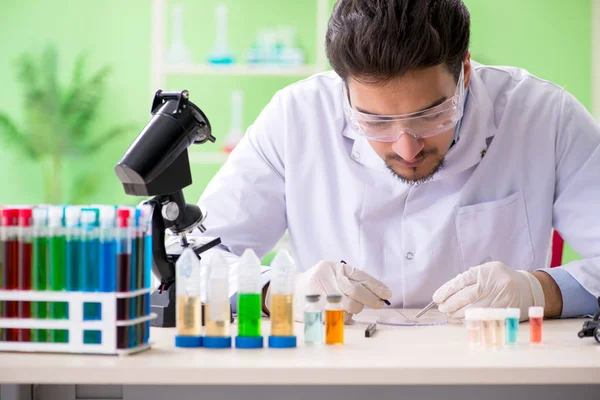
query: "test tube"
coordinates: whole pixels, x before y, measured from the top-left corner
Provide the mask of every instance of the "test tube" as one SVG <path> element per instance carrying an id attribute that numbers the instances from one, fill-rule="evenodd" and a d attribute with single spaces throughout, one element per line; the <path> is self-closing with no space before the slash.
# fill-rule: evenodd
<path id="1" fill-rule="evenodd" d="M 494 342 L 495 346 L 499 347 L 503 347 L 505 343 L 505 326 L 506 314 L 505 309 L 492 309 L 493 320 L 495 332 Z"/>
<path id="2" fill-rule="evenodd" d="M 132 292 L 139 289 L 138 282 L 138 275 L 141 270 L 140 265 L 143 261 L 143 256 L 140 255 L 140 250 L 143 255 L 143 235 L 140 228 L 141 220 L 142 217 L 140 208 L 130 209 L 133 217 L 132 222 L 132 228 L 131 232 L 132 236 L 132 247 L 130 269 L 130 289 Z M 138 304 L 142 304 L 138 296 L 129 298 L 129 314 L 131 319 L 138 318 Z M 137 346 L 137 340 L 138 334 L 137 330 L 138 326 L 136 325 L 128 326 L 129 332 L 129 347 L 133 347 Z"/>
<path id="3" fill-rule="evenodd" d="M 465 323 L 467 330 L 468 340 L 469 346 L 475 347 L 482 343 L 480 343 L 482 331 L 482 317 L 484 310 L 480 308 L 467 308 L 465 311 Z"/>
<path id="4" fill-rule="evenodd" d="M 326 344 L 343 344 L 344 340 L 344 312 L 341 306 L 342 295 L 336 294 L 336 295 L 327 295 L 327 304 L 325 310 L 325 328 L 326 332 L 325 337 Z"/>
<path id="5" fill-rule="evenodd" d="M 86 267 L 80 266 L 81 231 L 80 226 L 80 208 L 76 206 L 67 206 L 65 210 L 66 245 L 66 289 L 69 291 L 77 291 L 81 290 L 81 280 L 80 273 Z"/>
<path id="6" fill-rule="evenodd" d="M 543 307 L 530 307 L 528 311 L 529 320 L 530 326 L 530 343 L 542 343 L 542 325 L 543 321 L 544 311 Z"/>
<path id="7" fill-rule="evenodd" d="M 18 290 L 18 268 L 19 264 L 18 255 L 18 209 L 10 208 L 4 208 L 2 211 L 2 229 L 1 233 L 3 265 L 2 274 L 3 290 Z M 18 318 L 18 303 L 15 301 L 5 301 L 3 305 L 3 318 Z M 3 330 L 4 341 L 18 341 L 19 337 L 18 330 L 13 328 L 8 328 Z"/>
<path id="8" fill-rule="evenodd" d="M 207 299 L 205 307 L 205 328 L 204 347 L 209 348 L 226 348 L 231 347 L 230 324 L 229 283 L 229 265 L 219 250 L 213 256 L 210 262 L 207 284 Z"/>
<path id="9" fill-rule="evenodd" d="M 32 289 L 32 212 L 32 208 L 19 209 L 19 226 L 18 230 L 19 252 L 18 258 L 19 262 L 19 290 L 26 290 L 28 291 Z M 31 318 L 31 302 L 22 300 L 19 304 L 19 318 L 26 319 Z M 19 340 L 23 342 L 31 342 L 31 329 L 19 329 Z"/>
<path id="10" fill-rule="evenodd" d="M 47 257 L 49 277 L 49 283 L 51 291 L 62 291 L 66 289 L 66 233 L 63 224 L 63 216 L 66 210 L 62 207 L 54 206 L 49 208 L 48 215 L 48 224 L 49 230 L 47 248 Z M 50 302 L 50 314 L 52 319 L 68 319 L 68 304 L 64 302 Z M 64 343 L 68 342 L 68 330 L 51 330 L 51 342 L 60 343 Z"/>
<path id="11" fill-rule="evenodd" d="M 39 291 L 44 291 L 48 290 L 48 275 L 47 252 L 48 230 L 48 208 L 38 207 L 33 210 L 33 239 L 32 262 L 32 285 L 34 290 Z M 48 317 L 48 302 L 34 302 L 32 306 L 32 313 L 35 318 L 44 319 Z M 44 329 L 36 329 L 32 331 L 32 342 L 47 342 L 49 330 Z"/>
<path id="12" fill-rule="evenodd" d="M 520 316 L 520 308 L 508 308 L 506 311 L 506 344 L 512 345 L 517 344 L 518 340 L 518 332 Z"/>
<path id="13" fill-rule="evenodd" d="M 246 249 L 239 261 L 238 286 L 237 304 L 238 320 L 238 334 L 236 337 L 236 348 L 263 348 L 263 338 L 261 334 L 262 288 L 260 283 L 261 267 L 261 262 L 255 253 L 252 249 Z"/>
<path id="14" fill-rule="evenodd" d="M 116 276 L 117 282 L 117 292 L 126 292 L 130 291 L 131 279 L 130 271 L 131 267 L 132 238 L 131 231 L 131 210 L 128 208 L 119 208 L 117 211 L 116 247 L 117 255 L 116 268 L 117 272 Z M 122 298 L 117 300 L 117 320 L 126 320 L 130 318 L 129 313 L 129 299 Z M 117 327 L 117 348 L 127 348 L 129 343 L 126 327 Z"/>
<path id="15" fill-rule="evenodd" d="M 274 348 L 287 348 L 296 347 L 296 337 L 294 334 L 293 296 L 294 290 L 294 281 L 296 269 L 295 264 L 289 253 L 285 250 L 280 250 L 276 255 L 271 265 L 272 269 L 272 277 L 270 285 L 270 300 L 271 336 L 269 336 L 269 347 Z"/>
<path id="16" fill-rule="evenodd" d="M 304 311 L 304 338 L 305 344 L 316 345 L 323 344 L 323 313 L 320 304 L 320 295 L 316 294 L 306 296 L 306 303 Z"/>
<path id="17" fill-rule="evenodd" d="M 80 256 L 78 265 L 79 269 L 80 286 L 80 290 L 88 292 L 100 291 L 100 275 L 99 271 L 100 251 L 99 228 L 100 211 L 96 208 L 82 208 L 80 216 L 81 234 L 80 239 L 79 254 Z M 84 320 L 101 320 L 101 308 L 100 303 L 86 302 L 84 305 L 83 314 Z M 84 343 L 89 344 L 101 344 L 101 332 L 96 330 L 88 330 L 84 332 Z"/>
<path id="18" fill-rule="evenodd" d="M 142 207 L 142 211 L 146 224 L 144 240 L 144 282 L 143 286 L 147 289 L 151 287 L 152 283 L 152 259 L 153 255 L 152 238 L 152 220 L 154 208 L 149 204 L 144 204 Z M 148 293 L 144 295 L 144 299 L 143 306 L 144 304 L 143 315 L 150 315 L 150 294 Z M 143 343 L 147 343 L 149 339 L 150 325 L 150 321 L 144 322 Z"/>
<path id="19" fill-rule="evenodd" d="M 202 325 L 201 302 L 201 288 L 202 284 L 201 271 L 201 263 L 194 251 L 187 247 L 182 253 L 176 264 L 176 302 L 177 306 L 176 311 L 176 326 L 177 334 L 175 338 L 175 345 L 178 347 L 202 347 Z"/>
<path id="20" fill-rule="evenodd" d="M 112 206 L 104 206 L 100 208 L 100 230 L 99 237 L 101 250 L 99 258 L 100 270 L 100 283 L 101 291 L 106 292 L 116 292 L 116 256 L 115 225 L 116 209 Z"/>
<path id="21" fill-rule="evenodd" d="M 494 320 L 493 309 L 483 309 L 481 320 L 481 344 L 484 346 L 493 346 L 496 342 L 496 333 Z"/>

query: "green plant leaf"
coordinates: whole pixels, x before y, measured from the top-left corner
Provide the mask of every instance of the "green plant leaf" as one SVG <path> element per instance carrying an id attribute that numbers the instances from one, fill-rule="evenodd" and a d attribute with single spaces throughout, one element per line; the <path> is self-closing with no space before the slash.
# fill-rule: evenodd
<path id="1" fill-rule="evenodd" d="M 6 114 L 0 114 L 0 135 L 4 136 L 5 140 L 9 143 L 19 148 L 24 152 L 26 156 L 32 159 L 36 159 L 40 156 L 38 152 L 32 145 L 29 138 L 23 132 L 22 133 Z"/>
<path id="2" fill-rule="evenodd" d="M 101 177 L 99 172 L 92 171 L 80 175 L 73 179 L 70 198 L 69 199 L 69 204 L 87 204 L 94 193 L 98 192 L 98 187 L 97 183 L 100 181 Z"/>
<path id="3" fill-rule="evenodd" d="M 134 129 L 134 125 L 125 125 L 123 126 L 118 126 L 110 128 L 86 146 L 84 148 L 83 154 L 89 154 L 99 150 L 104 146 L 109 143 L 114 139 L 124 134 L 125 133 Z"/>

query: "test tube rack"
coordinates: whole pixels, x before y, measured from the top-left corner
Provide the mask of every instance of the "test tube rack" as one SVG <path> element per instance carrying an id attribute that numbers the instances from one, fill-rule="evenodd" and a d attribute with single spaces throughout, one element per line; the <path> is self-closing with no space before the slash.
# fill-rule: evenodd
<path id="1" fill-rule="evenodd" d="M 149 321 L 156 318 L 156 314 L 152 313 L 138 318 L 125 320 L 117 320 L 117 299 L 125 299 L 148 294 L 153 290 L 149 288 L 130 292 L 89 292 L 0 290 L 0 302 L 10 301 L 23 302 L 63 302 L 68 304 L 68 319 L 48 319 L 0 318 L 0 329 L 29 329 L 68 330 L 68 343 L 36 342 L 0 341 L 0 351 L 72 353 L 123 355 L 133 354 L 149 349 L 152 343 L 148 341 L 135 347 L 122 349 L 117 348 L 117 328 L 131 326 Z M 101 303 L 101 320 L 85 320 L 83 315 L 84 303 Z M 102 340 L 99 344 L 85 344 L 83 338 L 86 330 L 100 331 Z"/>

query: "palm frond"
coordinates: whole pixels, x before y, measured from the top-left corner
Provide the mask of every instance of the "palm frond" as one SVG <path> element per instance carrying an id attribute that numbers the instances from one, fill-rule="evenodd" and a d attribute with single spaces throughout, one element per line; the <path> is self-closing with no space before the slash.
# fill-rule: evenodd
<path id="1" fill-rule="evenodd" d="M 39 154 L 35 148 L 31 145 L 31 141 L 26 134 L 19 130 L 12 120 L 6 114 L 0 114 L 0 135 L 4 137 L 7 143 L 9 143 L 19 148 L 28 157 L 34 159 L 38 158 Z"/>
<path id="2" fill-rule="evenodd" d="M 113 127 L 107 130 L 100 135 L 94 140 L 83 147 L 83 154 L 89 154 L 100 149 L 107 144 L 117 137 L 121 136 L 125 133 L 134 129 L 134 125 L 126 125 L 120 126 Z"/>

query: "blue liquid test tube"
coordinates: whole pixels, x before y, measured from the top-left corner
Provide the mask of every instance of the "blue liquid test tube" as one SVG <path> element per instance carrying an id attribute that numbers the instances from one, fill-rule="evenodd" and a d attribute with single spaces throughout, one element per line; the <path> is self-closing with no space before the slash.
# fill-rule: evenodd
<path id="1" fill-rule="evenodd" d="M 520 315 L 520 308 L 510 308 L 506 310 L 506 344 L 512 345 L 517 344 L 518 340 L 518 335 Z"/>
<path id="2" fill-rule="evenodd" d="M 116 261 L 117 257 L 116 248 L 115 229 L 116 209 L 112 206 L 104 206 L 100 208 L 100 243 L 99 270 L 100 290 L 104 292 L 116 292 Z"/>
<path id="3" fill-rule="evenodd" d="M 145 204 L 141 207 L 144 223 L 145 221 L 144 248 L 144 263 L 143 280 L 144 280 L 143 287 L 148 290 L 152 284 L 152 259 L 153 255 L 152 250 L 152 221 L 153 207 L 149 204 Z M 150 294 L 148 293 L 144 295 L 144 302 L 143 300 L 144 307 L 143 312 L 144 316 L 149 315 L 151 310 L 150 301 Z M 149 339 L 150 327 L 150 322 L 148 321 L 144 323 L 143 343 L 147 343 Z"/>
<path id="4" fill-rule="evenodd" d="M 82 291 L 91 292 L 98 291 L 100 286 L 99 273 L 100 248 L 99 235 L 99 210 L 96 208 L 85 208 L 81 210 L 81 215 L 80 219 L 81 223 L 80 265 L 80 286 Z M 84 303 L 84 320 L 97 320 L 101 319 L 100 303 Z M 84 331 L 84 343 L 89 344 L 99 344 L 101 341 L 101 332 L 93 330 Z"/>

